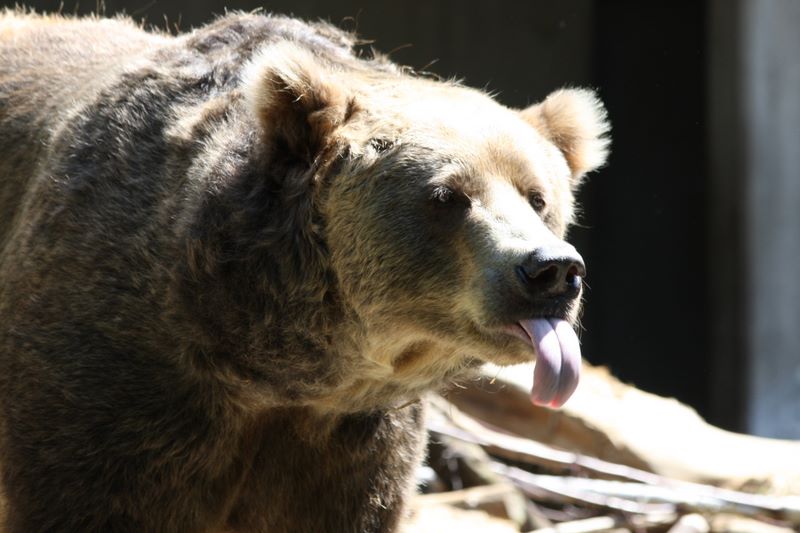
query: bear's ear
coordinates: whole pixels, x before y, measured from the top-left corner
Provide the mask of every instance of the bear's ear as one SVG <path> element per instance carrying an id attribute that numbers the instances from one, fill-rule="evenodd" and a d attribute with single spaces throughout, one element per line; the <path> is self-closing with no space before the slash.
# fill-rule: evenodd
<path id="1" fill-rule="evenodd" d="M 541 103 L 535 104 L 521 111 L 522 117 L 558 148 L 564 155 L 573 177 L 573 187 L 578 185 L 583 175 L 603 165 L 608 155 L 610 140 L 606 135 L 610 128 L 605 108 L 593 91 L 582 89 L 562 89 L 549 94 Z"/>
<path id="2" fill-rule="evenodd" d="M 311 164 L 330 140 L 333 133 L 339 126 L 345 123 L 354 110 L 354 98 L 335 80 L 336 74 L 323 60 L 317 58 L 310 52 L 291 43 L 284 42 L 267 46 L 257 53 L 245 70 L 243 78 L 243 91 L 250 110 L 255 116 L 269 146 L 288 151 L 290 156 Z"/>

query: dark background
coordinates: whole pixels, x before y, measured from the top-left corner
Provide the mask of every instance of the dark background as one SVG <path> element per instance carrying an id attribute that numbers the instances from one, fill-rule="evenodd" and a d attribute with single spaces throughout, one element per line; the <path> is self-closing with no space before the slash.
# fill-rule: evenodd
<path id="1" fill-rule="evenodd" d="M 587 260 L 588 274 L 582 337 L 585 357 L 592 363 L 608 365 L 617 376 L 646 390 L 686 401 L 712 422 L 731 428 L 742 428 L 743 412 L 738 400 L 743 369 L 734 350 L 720 363 L 712 332 L 721 328 L 715 313 L 714 280 L 724 266 L 712 261 L 709 227 L 709 146 L 707 94 L 709 26 L 707 2 L 665 2 L 552 0 L 483 2 L 464 0 L 386 2 L 294 0 L 265 3 L 266 10 L 313 19 L 321 18 L 355 31 L 398 62 L 446 76 L 462 78 L 469 85 L 494 91 L 505 105 L 521 107 L 544 98 L 551 90 L 564 86 L 587 86 L 596 89 L 608 108 L 612 126 L 612 154 L 608 166 L 592 175 L 579 196 L 584 211 L 570 237 Z M 105 14 L 124 12 L 161 28 L 188 30 L 224 12 L 224 3 L 207 0 L 106 1 Z M 230 0 L 226 7 L 248 11 L 261 6 L 255 2 Z M 51 2 L 29 2 L 40 11 L 58 9 Z M 83 3 L 75 12 L 88 13 L 97 7 Z M 734 313 L 723 329 L 736 326 Z M 67 2 L 63 12 L 74 11 Z M 726 372 L 711 372 L 722 365 Z M 724 401 L 714 401 L 723 392 Z"/>

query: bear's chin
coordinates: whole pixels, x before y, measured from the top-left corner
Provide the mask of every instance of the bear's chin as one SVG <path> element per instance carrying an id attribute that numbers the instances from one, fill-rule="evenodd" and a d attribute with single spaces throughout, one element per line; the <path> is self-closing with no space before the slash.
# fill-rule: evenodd
<path id="1" fill-rule="evenodd" d="M 581 365 L 581 352 L 579 340 L 573 326 L 567 319 L 557 317 L 527 319 L 499 328 L 503 336 L 497 340 L 497 349 L 483 350 L 486 356 L 480 358 L 489 363 L 505 366 L 527 362 L 535 360 L 534 383 L 531 393 L 531 400 L 534 404 L 552 407 L 560 407 L 571 397 L 578 385 Z"/>

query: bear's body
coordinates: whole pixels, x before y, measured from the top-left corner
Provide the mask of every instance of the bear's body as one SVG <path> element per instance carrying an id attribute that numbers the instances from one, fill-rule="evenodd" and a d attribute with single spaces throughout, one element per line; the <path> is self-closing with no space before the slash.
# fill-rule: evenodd
<path id="1" fill-rule="evenodd" d="M 565 278 L 575 287 L 535 292 L 529 254 L 543 245 L 566 246 L 560 241 L 572 214 L 572 194 L 582 175 L 605 158 L 603 111 L 589 93 L 569 90 L 523 112 L 507 110 L 476 90 L 413 77 L 381 58 L 355 58 L 352 37 L 332 28 L 279 17 L 234 14 L 180 38 L 148 33 L 123 20 L 68 19 L 8 13 L 0 16 L 0 458 L 5 531 L 163 532 L 394 532 L 425 445 L 420 394 L 462 376 L 482 361 L 519 362 L 536 356 L 529 325 L 574 319 L 582 267 L 572 259 Z M 552 401 L 562 403 L 577 379 L 563 370 Z M 531 190 L 548 206 L 528 205 Z"/>

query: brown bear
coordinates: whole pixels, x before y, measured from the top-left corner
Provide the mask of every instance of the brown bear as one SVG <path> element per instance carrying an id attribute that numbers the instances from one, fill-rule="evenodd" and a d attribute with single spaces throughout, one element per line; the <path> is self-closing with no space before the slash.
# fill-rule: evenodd
<path id="1" fill-rule="evenodd" d="M 425 445 L 421 395 L 469 375 L 484 361 L 506 364 L 538 359 L 533 401 L 553 406 L 563 403 L 577 384 L 580 354 L 573 326 L 585 270 L 579 254 L 562 240 L 574 213 L 573 195 L 585 173 L 604 163 L 607 147 L 605 112 L 591 91 L 561 90 L 523 111 L 506 108 L 478 90 L 419 76 L 376 54 L 359 54 L 353 36 L 326 25 L 276 16 L 234 14 L 178 37 L 144 31 L 128 20 L 76 19 L 7 12 L 0 17 L 0 453 L 5 532 L 396 532 Z"/>

